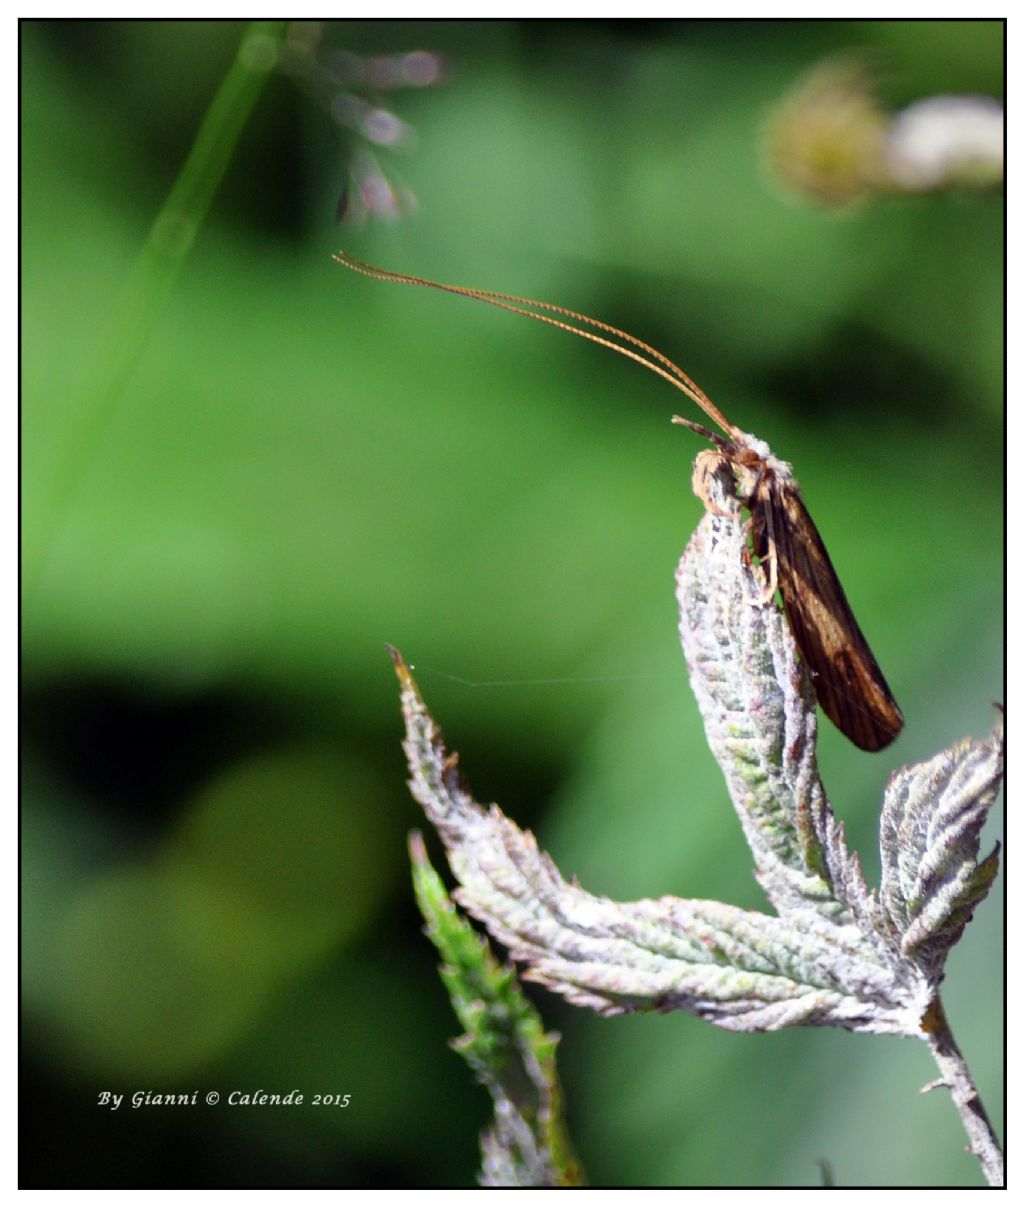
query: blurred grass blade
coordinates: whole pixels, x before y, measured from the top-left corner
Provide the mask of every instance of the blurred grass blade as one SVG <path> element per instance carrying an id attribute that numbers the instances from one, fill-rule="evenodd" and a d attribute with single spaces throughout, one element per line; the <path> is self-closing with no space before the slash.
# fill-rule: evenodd
<path id="1" fill-rule="evenodd" d="M 486 1186 L 579 1186 L 583 1175 L 565 1133 L 555 1059 L 558 1034 L 545 1032 L 542 1019 L 522 991 L 513 968 L 500 966 L 484 936 L 478 935 L 453 904 L 427 855 L 421 834 L 413 832 L 409 844 L 416 898 L 427 924 L 426 933 L 442 955 L 441 976 L 465 1033 L 452 1043 L 494 1098 L 495 1124 L 481 1136 L 483 1162 L 480 1180 Z"/>
<path id="2" fill-rule="evenodd" d="M 285 21 L 255 21 L 246 28 L 236 56 L 206 114 L 186 160 L 150 230 L 126 285 L 113 305 L 106 337 L 100 343 L 85 373 L 78 407 L 53 457 L 52 495 L 35 518 L 34 536 L 26 541 L 25 566 L 26 593 L 32 590 L 117 403 L 131 375 L 179 267 L 191 246 L 230 162 L 237 143 L 270 71 L 274 68 Z"/>

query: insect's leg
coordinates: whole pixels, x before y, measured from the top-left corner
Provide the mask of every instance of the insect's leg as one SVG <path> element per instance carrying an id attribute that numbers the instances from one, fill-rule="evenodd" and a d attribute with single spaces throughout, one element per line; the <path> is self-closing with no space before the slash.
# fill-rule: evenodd
<path id="1" fill-rule="evenodd" d="M 767 546 L 765 557 L 760 560 L 763 568 L 768 564 L 765 570 L 767 582 L 759 602 L 766 605 L 772 601 L 778 589 L 778 569 L 777 548 L 775 539 L 773 509 L 765 503 L 760 503 L 761 513 L 764 517 L 766 542 Z"/>
<path id="2" fill-rule="evenodd" d="M 765 485 L 770 471 L 763 465 L 757 468 L 744 466 L 738 473 L 737 496 L 742 505 L 748 509 L 747 533 L 752 536 L 753 551 L 758 555 L 762 571 L 767 581 L 759 597 L 749 601 L 757 607 L 772 602 L 778 588 L 778 562 L 773 510 L 770 500 L 770 484 Z M 744 551 L 749 565 L 751 551 L 746 547 Z"/>

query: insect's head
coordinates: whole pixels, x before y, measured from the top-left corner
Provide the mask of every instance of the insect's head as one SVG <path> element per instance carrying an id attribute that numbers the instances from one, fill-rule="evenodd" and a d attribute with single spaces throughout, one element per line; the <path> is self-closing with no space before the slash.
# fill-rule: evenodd
<path id="1" fill-rule="evenodd" d="M 766 464 L 774 462 L 775 458 L 766 442 L 750 434 L 733 429 L 734 446 L 737 450 L 737 458 L 742 464 L 750 466 L 758 464 Z"/>
<path id="2" fill-rule="evenodd" d="M 733 438 L 726 438 L 702 424 L 674 414 L 672 422 L 695 431 L 709 441 L 738 467 L 756 469 L 771 461 L 775 461 L 766 442 L 734 428 L 729 428 Z"/>

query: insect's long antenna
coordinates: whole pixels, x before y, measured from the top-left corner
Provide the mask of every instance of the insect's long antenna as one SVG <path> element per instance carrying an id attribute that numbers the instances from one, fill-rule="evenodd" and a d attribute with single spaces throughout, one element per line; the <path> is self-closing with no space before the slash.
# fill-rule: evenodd
<path id="1" fill-rule="evenodd" d="M 596 343 L 633 360 L 662 377 L 696 403 L 722 430 L 733 438 L 737 432 L 717 407 L 686 373 L 668 358 L 646 343 L 622 330 L 588 316 L 554 304 L 498 292 L 444 284 L 427 279 L 378 268 L 364 263 L 342 250 L 333 257 L 340 265 L 377 280 L 420 286 L 439 290 L 486 303 L 545 323 Z M 553 313 L 599 330 L 630 345 L 625 347 L 615 341 L 552 317 Z M 548 312 L 540 315 L 527 307 Z"/>

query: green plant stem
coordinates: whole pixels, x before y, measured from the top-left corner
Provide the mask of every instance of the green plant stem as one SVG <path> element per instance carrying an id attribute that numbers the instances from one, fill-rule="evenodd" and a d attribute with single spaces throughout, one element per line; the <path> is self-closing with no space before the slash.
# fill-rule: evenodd
<path id="1" fill-rule="evenodd" d="M 34 518 L 34 534 L 26 542 L 25 586 L 27 595 L 35 589 L 40 575 L 148 337 L 179 268 L 188 253 L 232 157 L 234 149 L 269 74 L 275 65 L 286 22 L 256 21 L 247 26 L 235 58 L 206 113 L 187 158 L 151 228 L 130 275 L 113 308 L 105 338 L 100 343 L 85 374 L 79 404 L 55 452 L 51 496 Z"/>

